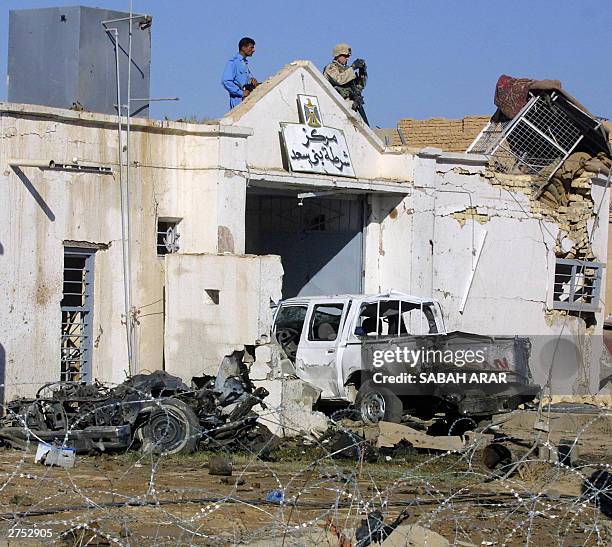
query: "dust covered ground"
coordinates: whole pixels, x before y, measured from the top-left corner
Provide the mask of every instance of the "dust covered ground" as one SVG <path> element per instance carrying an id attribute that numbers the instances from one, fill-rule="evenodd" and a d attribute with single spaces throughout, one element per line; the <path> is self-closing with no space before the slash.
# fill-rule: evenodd
<path id="1" fill-rule="evenodd" d="M 612 543 L 612 523 L 580 490 L 585 479 L 598 469 L 610 469 L 611 438 L 607 421 L 601 428 L 600 417 L 588 416 L 577 425 L 570 421 L 565 428 L 580 427 L 574 434 L 586 440 L 590 430 L 592 440 L 582 446 L 578 461 L 572 466 L 547 463 L 534 452 L 507 478 L 483 466 L 481 448 L 475 445 L 462 453 L 417 451 L 408 447 L 379 452 L 377 462 L 369 463 L 361 459 L 336 459 L 324 441 L 295 441 L 286 443 L 271 454 L 274 461 L 263 461 L 250 454 L 221 454 L 233 460 L 232 477 L 209 475 L 208 462 L 213 453 L 203 452 L 179 456 L 152 456 L 133 452 L 117 455 L 79 456 L 72 470 L 34 464 L 34 446 L 26 452 L 0 448 L 0 545 L 66 544 L 71 545 L 225 545 L 246 544 L 269 545 L 357 545 L 355 530 L 372 510 L 380 510 L 389 524 L 403 511 L 407 517 L 403 524 L 417 524 L 440 534 L 452 545 L 608 545 Z M 270 491 L 281 491 L 283 502 L 265 500 Z M 515 427 L 525 427 L 519 419 Z"/>

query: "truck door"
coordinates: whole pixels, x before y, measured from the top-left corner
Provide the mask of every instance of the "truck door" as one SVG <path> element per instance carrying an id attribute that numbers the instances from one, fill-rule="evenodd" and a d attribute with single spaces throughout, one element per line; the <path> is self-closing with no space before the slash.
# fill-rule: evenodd
<path id="1" fill-rule="evenodd" d="M 343 323 L 346 315 L 347 303 L 337 302 L 329 303 L 315 303 L 311 305 L 307 326 L 303 334 L 297 351 L 296 368 L 299 376 L 322 390 L 322 398 L 334 398 L 339 397 L 336 362 L 339 341 Z"/>

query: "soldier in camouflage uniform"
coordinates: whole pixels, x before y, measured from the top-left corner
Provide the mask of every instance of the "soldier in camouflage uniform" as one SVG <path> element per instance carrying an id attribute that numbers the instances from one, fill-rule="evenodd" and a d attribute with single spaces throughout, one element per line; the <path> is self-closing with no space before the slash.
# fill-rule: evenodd
<path id="1" fill-rule="evenodd" d="M 358 111 L 362 110 L 363 99 L 360 94 L 365 86 L 366 78 L 366 65 L 364 59 L 356 59 L 350 67 L 348 61 L 351 54 L 351 49 L 348 44 L 342 43 L 336 45 L 333 50 L 333 61 L 324 68 L 324 74 L 328 80 L 345 100 L 352 109 Z"/>

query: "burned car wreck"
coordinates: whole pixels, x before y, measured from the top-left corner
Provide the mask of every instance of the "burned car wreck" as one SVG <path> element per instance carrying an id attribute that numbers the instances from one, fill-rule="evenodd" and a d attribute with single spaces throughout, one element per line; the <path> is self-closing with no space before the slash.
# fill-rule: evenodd
<path id="1" fill-rule="evenodd" d="M 116 387 L 108 387 L 98 383 L 59 382 L 45 385 L 39 389 L 34 399 L 21 398 L 8 403 L 5 414 L 0 423 L 0 441 L 15 448 L 25 448 L 29 443 L 46 442 L 76 449 L 80 453 L 106 452 L 139 449 L 145 452 L 170 454 L 193 452 L 199 445 L 212 449 L 225 448 L 258 453 L 270 446 L 273 435 L 267 428 L 257 422 L 258 415 L 251 409 L 257 405 L 265 406 L 263 400 L 269 393 L 263 388 L 254 388 L 241 359 L 241 352 L 236 352 L 224 359 L 217 376 L 204 376 L 193 379 L 191 389 L 179 378 L 162 371 L 135 375 Z"/>

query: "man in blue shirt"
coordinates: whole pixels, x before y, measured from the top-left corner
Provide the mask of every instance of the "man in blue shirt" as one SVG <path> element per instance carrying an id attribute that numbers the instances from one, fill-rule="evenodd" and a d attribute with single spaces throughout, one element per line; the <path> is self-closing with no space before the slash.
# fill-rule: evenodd
<path id="1" fill-rule="evenodd" d="M 229 94 L 230 100 L 230 109 L 240 104 L 243 99 L 246 98 L 258 83 L 251 73 L 248 64 L 247 58 L 253 55 L 255 48 L 255 41 L 251 38 L 245 37 L 240 40 L 238 45 L 239 51 L 233 58 L 228 61 L 225 67 L 222 78 L 222 84 Z"/>

